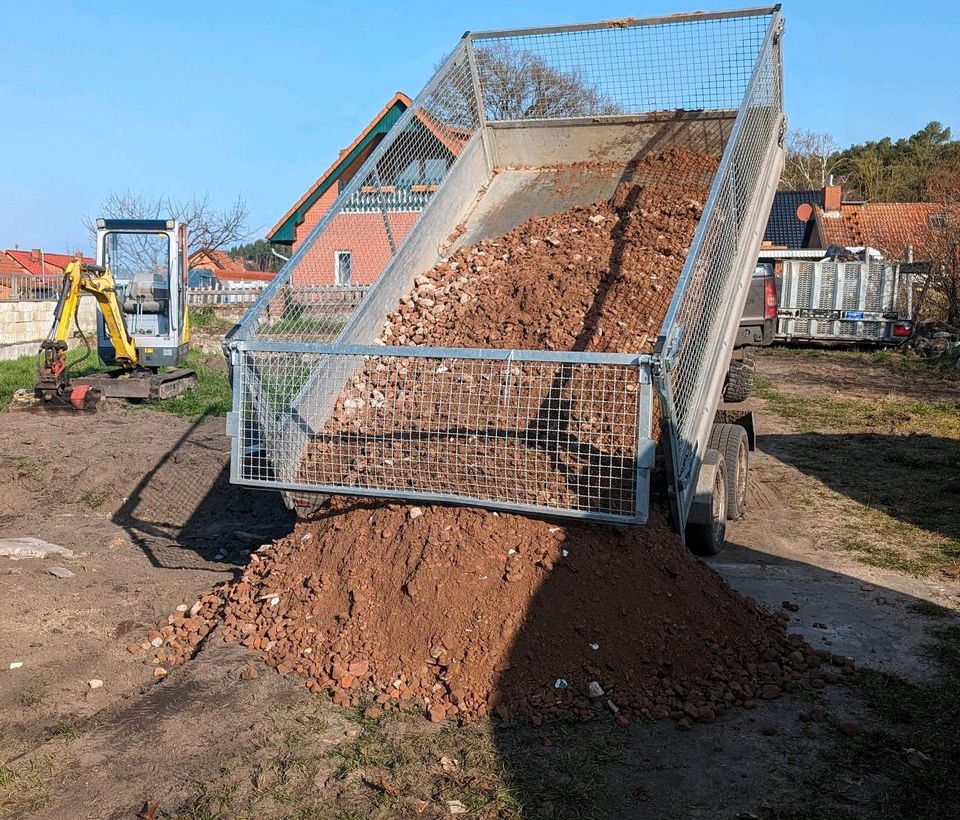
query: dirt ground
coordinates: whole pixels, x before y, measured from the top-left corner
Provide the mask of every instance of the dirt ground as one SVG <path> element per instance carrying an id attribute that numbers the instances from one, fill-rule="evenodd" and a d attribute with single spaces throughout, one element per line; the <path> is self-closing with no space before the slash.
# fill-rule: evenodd
<path id="1" fill-rule="evenodd" d="M 277 495 L 239 489 L 228 482 L 228 444 L 220 418 L 191 422 L 147 410 L 113 407 L 105 416 L 63 419 L 0 413 L 0 537 L 38 537 L 75 551 L 73 557 L 0 561 L 0 816 L 62 818 L 135 818 L 146 807 L 148 817 L 449 817 L 581 817 L 787 817 L 786 808 L 804 805 L 844 738 L 884 724 L 857 689 L 838 683 L 812 694 L 790 693 L 681 733 L 668 720 L 619 726 L 612 719 L 581 723 L 433 725 L 420 717 L 384 717 L 338 708 L 264 666 L 255 653 L 209 636 L 194 659 L 161 678 L 125 649 L 168 614 L 239 571 L 252 549 L 288 532 L 293 523 Z M 865 401 L 957 402 L 959 383 L 924 381 L 869 368 L 847 357 L 771 352 L 758 361 L 768 391 L 756 403 L 760 436 L 752 464 L 748 514 L 728 528 L 731 547 L 709 562 L 734 588 L 778 610 L 790 602 L 791 627 L 817 646 L 921 685 L 937 680 L 941 667 L 922 650 L 960 606 L 960 584 L 948 546 L 960 536 L 955 505 L 948 518 L 930 518 L 917 492 L 913 509 L 870 506 L 861 485 L 889 489 L 903 482 L 904 461 L 844 461 L 847 481 L 809 466 L 824 444 L 841 452 L 845 441 L 882 432 L 859 421 L 825 430 L 817 441 L 787 412 L 788 401 L 856 396 Z M 943 557 L 911 573 L 850 541 L 850 530 L 886 532 L 873 516 L 881 514 L 909 526 L 904 551 L 918 532 L 930 533 Z M 824 799 L 854 816 L 871 817 L 871 801 L 887 784 L 883 777 L 849 775 Z M 56 565 L 74 573 L 62 580 L 49 572 Z M 947 447 L 944 438 L 923 439 L 931 449 Z"/>

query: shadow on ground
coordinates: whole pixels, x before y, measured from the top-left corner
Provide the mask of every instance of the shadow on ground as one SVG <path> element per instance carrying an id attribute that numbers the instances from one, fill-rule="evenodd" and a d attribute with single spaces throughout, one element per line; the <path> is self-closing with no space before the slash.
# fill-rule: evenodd
<path id="1" fill-rule="evenodd" d="M 113 516 L 112 521 L 123 528 L 132 542 L 142 549 L 155 567 L 187 569 L 197 565 L 197 557 L 216 558 L 238 565 L 245 563 L 248 550 L 290 532 L 295 517 L 285 507 L 278 492 L 259 491 L 231 483 L 228 443 L 220 431 L 213 432 L 202 416 L 182 433 L 139 481 Z"/>
<path id="2" fill-rule="evenodd" d="M 839 725 L 852 723 L 861 732 L 876 726 L 879 721 L 851 691 L 839 683 L 824 690 L 798 690 L 750 711 L 736 707 L 710 724 L 696 724 L 690 732 L 677 731 L 671 721 L 643 722 L 620 728 L 602 705 L 595 705 L 596 719 L 585 724 L 558 721 L 533 728 L 526 722 L 496 722 L 492 732 L 506 782 L 526 816 L 560 818 L 626 818 L 774 816 L 768 810 L 801 806 L 836 746 L 845 740 Z M 941 668 L 924 650 L 932 641 L 930 629 L 956 619 L 918 598 L 805 563 L 771 556 L 733 543 L 710 563 L 737 591 L 781 612 L 783 600 L 799 606 L 790 616 L 789 631 L 801 633 L 812 646 L 854 659 L 857 664 L 912 681 L 930 683 Z M 576 623 L 583 615 L 567 589 L 551 580 L 547 582 L 526 614 L 526 633 L 539 632 L 539 626 Z M 842 783 L 843 794 L 827 795 L 835 808 L 865 807 L 884 788 L 884 775 L 878 771 L 853 775 Z M 526 677 L 531 664 L 532 643 L 521 636 L 500 685 L 508 686 L 511 676 Z M 620 619 L 612 619 L 604 632 L 589 637 L 600 646 L 616 644 L 643 647 L 642 636 L 625 633 Z M 644 579 L 612 579 L 611 594 L 631 587 L 637 609 L 646 609 Z M 557 668 L 553 677 L 583 677 L 585 669 Z M 825 706 L 824 720 L 806 720 L 814 705 Z M 640 652 L 630 662 L 638 670 L 651 662 Z M 591 546 L 598 556 L 609 547 L 598 537 Z"/>
<path id="3" fill-rule="evenodd" d="M 866 507 L 879 511 L 896 520 L 944 538 L 939 547 L 942 559 L 960 563 L 960 440 L 921 434 L 889 435 L 866 433 L 798 433 L 760 436 L 759 445 L 762 450 L 818 480 L 831 489 Z"/>

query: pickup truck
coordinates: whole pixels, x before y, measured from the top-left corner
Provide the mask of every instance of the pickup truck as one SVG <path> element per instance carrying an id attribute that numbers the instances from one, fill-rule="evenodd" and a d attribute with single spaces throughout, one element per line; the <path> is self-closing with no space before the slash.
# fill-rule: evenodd
<path id="1" fill-rule="evenodd" d="M 725 381 L 723 396 L 724 401 L 733 403 L 745 401 L 752 392 L 755 373 L 755 361 L 751 352 L 753 347 L 766 346 L 772 343 L 776 330 L 778 303 L 777 287 L 773 263 L 758 263 L 751 279 L 747 298 L 742 315 Z"/>

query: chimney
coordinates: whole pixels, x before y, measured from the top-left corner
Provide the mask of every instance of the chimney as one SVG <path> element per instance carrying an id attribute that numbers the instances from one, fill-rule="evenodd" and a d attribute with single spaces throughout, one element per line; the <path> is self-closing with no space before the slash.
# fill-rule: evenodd
<path id="1" fill-rule="evenodd" d="M 31 249 L 31 262 L 41 262 L 41 249 Z"/>
<path id="2" fill-rule="evenodd" d="M 838 185 L 828 185 L 823 188 L 823 208 L 825 212 L 830 212 L 839 213 L 841 208 L 842 194 L 842 187 Z"/>

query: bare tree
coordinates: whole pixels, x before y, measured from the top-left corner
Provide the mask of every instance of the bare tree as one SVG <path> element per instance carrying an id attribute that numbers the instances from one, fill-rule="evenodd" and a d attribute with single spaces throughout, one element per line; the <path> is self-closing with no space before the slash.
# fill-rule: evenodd
<path id="1" fill-rule="evenodd" d="M 838 149 L 831 135 L 825 132 L 814 132 L 801 129 L 790 130 L 787 140 L 785 164 L 780 187 L 784 190 L 805 190 L 821 188 L 829 184 L 830 179 L 837 171 L 839 163 Z"/>
<path id="2" fill-rule="evenodd" d="M 100 205 L 98 216 L 108 218 L 145 219 L 172 218 L 189 225 L 189 249 L 190 255 L 199 250 L 214 250 L 240 243 L 251 235 L 247 225 L 248 208 L 243 198 L 238 196 L 234 203 L 223 210 L 213 207 L 209 194 L 195 196 L 185 200 L 174 200 L 166 195 L 153 198 L 127 191 L 111 193 Z M 86 228 L 96 234 L 96 218 L 87 217 L 84 222 Z"/>
<path id="3" fill-rule="evenodd" d="M 476 48 L 476 63 L 483 94 L 484 113 L 489 120 L 499 120 L 612 115 L 622 112 L 620 105 L 605 97 L 578 69 L 564 70 L 549 64 L 540 54 L 503 44 Z M 475 95 L 469 72 L 455 69 L 427 102 L 427 107 L 442 122 L 467 127 L 474 123 Z"/>
<path id="4" fill-rule="evenodd" d="M 939 297 L 940 311 L 936 311 L 933 306 L 925 312 L 929 315 L 940 312 L 943 318 L 952 325 L 960 325 L 960 167 L 941 174 L 930 185 L 931 200 L 943 209 L 931 217 L 926 245 L 932 268 L 929 283 Z"/>

